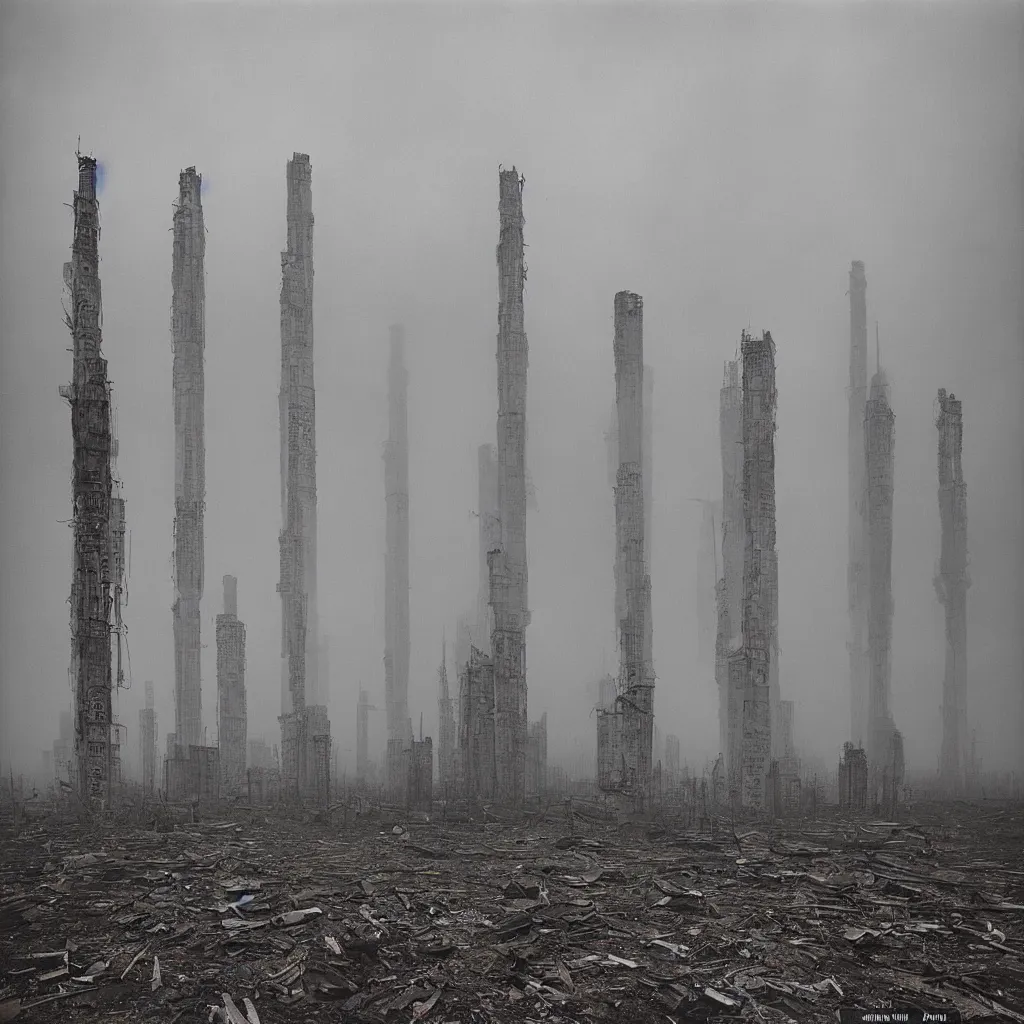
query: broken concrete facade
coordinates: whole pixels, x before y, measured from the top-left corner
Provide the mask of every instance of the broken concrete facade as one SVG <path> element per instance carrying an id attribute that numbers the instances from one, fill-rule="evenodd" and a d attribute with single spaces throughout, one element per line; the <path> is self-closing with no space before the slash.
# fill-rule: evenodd
<path id="1" fill-rule="evenodd" d="M 495 794 L 495 706 L 494 664 L 491 658 L 472 646 L 469 658 L 460 671 L 459 708 L 459 767 L 462 794 L 470 801 L 493 799 Z"/>
<path id="2" fill-rule="evenodd" d="M 313 782 L 314 794 L 317 805 L 324 809 L 330 804 L 331 762 L 331 737 L 329 733 L 320 732 L 312 737 L 314 767 L 313 772 Z"/>
<path id="3" fill-rule="evenodd" d="M 316 799 L 318 788 L 316 752 L 318 737 L 330 736 L 330 724 L 324 706 L 308 706 L 279 718 L 282 731 L 281 756 L 281 779 L 286 795 L 293 797 Z"/>
<path id="4" fill-rule="evenodd" d="M 403 327 L 397 325 L 390 328 L 390 355 L 388 377 L 389 432 L 384 451 L 386 514 L 385 595 L 385 649 L 384 660 L 387 738 L 387 784 L 397 799 L 401 799 L 407 776 L 403 758 L 413 739 L 408 706 L 408 689 L 410 654 L 408 429 L 408 379 L 405 364 L 405 340 Z"/>
<path id="5" fill-rule="evenodd" d="M 204 556 L 205 460 L 204 410 L 205 288 L 205 231 L 201 198 L 201 177 L 192 166 L 179 175 L 179 199 L 173 216 L 172 315 L 175 445 L 174 598 L 173 611 L 175 659 L 175 736 L 182 751 L 176 758 L 187 761 L 189 747 L 202 743 L 200 604 L 203 590 Z"/>
<path id="6" fill-rule="evenodd" d="M 614 349 L 619 460 L 615 491 L 617 590 L 616 612 L 619 635 L 620 663 L 616 697 L 621 712 L 622 788 L 644 809 L 649 805 L 653 748 L 653 699 L 654 679 L 651 654 L 650 603 L 650 580 L 645 563 L 643 465 L 643 305 L 641 296 L 628 292 L 618 292 L 614 302 Z"/>
<path id="7" fill-rule="evenodd" d="M 455 702 L 450 693 L 446 662 L 446 646 L 442 640 L 442 658 L 439 671 L 438 688 L 439 741 L 438 752 L 438 771 L 442 798 L 451 799 L 455 797 L 457 789 L 457 762 L 458 736 L 455 709 Z"/>
<path id="8" fill-rule="evenodd" d="M 941 553 L 934 586 L 945 616 L 945 663 L 942 704 L 943 737 L 940 758 L 940 781 L 949 796 L 963 796 L 970 758 L 968 744 L 966 701 L 967 693 L 966 657 L 967 653 L 967 590 L 970 584 L 967 557 L 966 489 L 962 469 L 962 403 L 954 395 L 941 388 L 938 392 L 938 497 L 941 527 Z"/>
<path id="9" fill-rule="evenodd" d="M 84 802 L 110 801 L 115 739 L 113 732 L 112 703 L 111 615 L 113 604 L 112 583 L 116 575 L 111 534 L 113 495 L 111 402 L 106 360 L 102 357 L 101 292 L 98 270 L 99 214 L 96 192 L 96 160 L 78 155 L 79 188 L 74 193 L 74 237 L 71 262 L 64 265 L 64 280 L 70 306 L 64 313 L 72 336 L 73 380 L 59 392 L 70 404 L 73 441 L 73 573 L 71 593 L 71 674 L 75 699 L 74 743 L 78 792 Z"/>
<path id="10" fill-rule="evenodd" d="M 173 743 L 174 756 L 168 756 L 164 763 L 164 791 L 168 800 L 208 803 L 217 801 L 220 797 L 220 753 L 218 748 L 193 744 L 186 747 L 178 743 L 176 736 Z M 169 750 L 173 746 L 169 739 Z"/>
<path id="11" fill-rule="evenodd" d="M 766 784 L 772 753 L 772 721 L 770 695 L 770 666 L 775 602 L 772 587 L 776 573 L 775 474 L 774 442 L 776 397 L 775 380 L 775 345 L 767 330 L 759 339 L 743 331 L 741 343 L 742 368 L 743 504 L 744 533 L 742 647 L 729 658 L 730 689 L 742 688 L 742 716 L 739 802 L 744 808 L 764 810 L 767 800 Z"/>
<path id="12" fill-rule="evenodd" d="M 527 742 L 526 781 L 527 794 L 542 800 L 547 790 L 547 715 L 545 711 L 540 719 L 529 724 Z"/>
<path id="13" fill-rule="evenodd" d="M 848 740 L 844 745 L 842 758 L 838 768 L 839 804 L 841 809 L 849 811 L 864 811 L 867 806 L 868 780 L 868 766 L 866 753 L 863 748 L 856 747 Z"/>
<path id="14" fill-rule="evenodd" d="M 863 261 L 853 261 L 849 277 L 850 317 L 850 352 L 848 406 L 848 590 L 849 637 L 848 644 L 851 711 L 851 740 L 856 747 L 869 744 L 869 664 L 867 642 L 867 608 L 868 602 L 866 553 L 867 539 L 866 510 L 867 490 L 865 450 L 864 416 L 867 399 L 867 348 L 866 281 Z"/>
<path id="15" fill-rule="evenodd" d="M 245 656 L 246 634 L 245 624 L 237 618 L 237 578 L 227 575 L 223 577 L 224 611 L 216 617 L 218 709 L 218 739 L 222 777 L 222 792 L 227 796 L 233 796 L 242 791 L 246 783 L 247 717 L 245 679 L 246 660 Z"/>
<path id="16" fill-rule="evenodd" d="M 147 795 L 153 795 L 156 789 L 157 739 L 157 722 L 154 701 L 154 689 L 152 681 L 145 681 L 145 707 L 139 713 L 140 759 L 143 792 Z"/>
<path id="17" fill-rule="evenodd" d="M 498 502 L 500 521 L 500 548 L 488 552 L 489 594 L 493 627 L 491 642 L 494 685 L 494 747 L 496 798 L 505 805 L 521 806 L 525 797 L 527 722 L 527 695 L 525 630 L 529 623 L 526 533 L 527 490 L 526 473 L 526 403 L 528 344 L 524 326 L 523 292 L 526 273 L 524 257 L 522 194 L 524 179 L 514 169 L 499 172 L 499 204 L 500 232 L 497 253 L 499 293 L 497 351 L 498 414 L 497 418 Z"/>
<path id="18" fill-rule="evenodd" d="M 715 671 L 719 697 L 720 752 L 724 755 L 724 769 L 729 793 L 739 793 L 742 738 L 742 686 L 730 688 L 729 657 L 742 645 L 743 571 L 743 476 L 742 389 L 738 361 L 730 361 L 725 364 L 722 386 L 720 390 L 720 444 L 723 478 L 721 529 L 722 568 L 717 588 L 717 628 L 715 644 Z"/>
<path id="19" fill-rule="evenodd" d="M 282 785 L 300 796 L 316 796 L 314 738 L 330 734 L 328 714 L 319 689 L 319 638 L 317 604 L 317 511 L 313 310 L 313 223 L 309 155 L 295 153 L 287 165 L 287 249 L 281 253 L 282 283 L 280 302 L 281 351 L 281 386 L 279 397 L 281 455 L 281 499 L 283 527 L 280 534 L 280 581 L 277 587 L 282 599 Z"/>
<path id="20" fill-rule="evenodd" d="M 869 766 L 869 786 L 875 794 L 887 771 L 891 783 L 894 769 L 892 763 L 894 725 L 890 706 L 892 646 L 892 569 L 894 450 L 894 414 L 889 404 L 888 383 L 884 372 L 880 367 L 872 379 L 869 399 L 865 406 L 864 429 L 867 545 L 866 554 L 868 678 L 869 686 L 867 757 Z"/>

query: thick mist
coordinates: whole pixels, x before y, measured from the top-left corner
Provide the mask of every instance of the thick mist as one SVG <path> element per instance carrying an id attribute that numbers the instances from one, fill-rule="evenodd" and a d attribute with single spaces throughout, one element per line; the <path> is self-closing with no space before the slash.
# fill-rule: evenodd
<path id="1" fill-rule="evenodd" d="M 892 707 L 912 769 L 937 767 L 944 646 L 942 613 L 931 584 L 939 552 L 935 413 L 939 386 L 962 398 L 971 586 L 968 596 L 968 716 L 987 768 L 1012 767 L 1020 753 L 1024 552 L 1021 388 L 1024 383 L 1023 10 L 1014 4 L 754 6 L 71 4 L 19 4 L 0 12 L 0 667 L 3 758 L 29 771 L 57 735 L 59 710 L 68 707 L 71 423 L 56 390 L 72 372 L 59 298 L 71 239 L 76 142 L 99 159 L 104 350 L 113 384 L 131 548 L 126 617 L 132 686 L 117 699 L 127 766 L 135 768 L 144 680 L 155 681 L 159 749 L 173 727 L 172 550 L 174 443 L 171 395 L 171 220 L 180 169 L 194 164 L 203 177 L 206 248 L 206 474 L 203 712 L 209 742 L 216 740 L 215 619 L 224 573 L 238 576 L 238 616 L 246 623 L 249 735 L 277 742 L 280 682 L 279 501 L 280 252 L 285 246 L 285 164 L 294 151 L 310 153 L 313 178 L 320 626 L 328 637 L 334 742 L 343 764 L 353 765 L 358 687 L 377 705 L 372 753 L 383 744 L 384 481 L 389 324 L 405 324 L 409 378 L 412 664 L 409 700 L 414 726 L 436 736 L 438 663 L 446 630 L 452 686 L 455 619 L 473 606 L 477 579 L 477 445 L 495 440 L 498 164 L 525 173 L 528 463 L 538 499 L 527 525 L 532 623 L 527 632 L 530 719 L 548 711 L 551 760 L 590 756 L 595 741 L 589 687 L 617 662 L 613 601 L 614 516 L 604 437 L 614 396 L 612 296 L 625 288 L 644 296 L 645 362 L 654 369 L 652 594 L 657 730 L 677 733 L 691 765 L 717 753 L 717 699 L 711 666 L 698 657 L 701 499 L 721 498 L 717 405 L 723 362 L 737 351 L 741 328 L 770 329 L 778 349 L 777 495 L 782 697 L 795 699 L 800 752 L 835 759 L 848 730 L 846 454 L 850 260 L 866 261 L 869 339 L 876 321 L 896 419 Z"/>

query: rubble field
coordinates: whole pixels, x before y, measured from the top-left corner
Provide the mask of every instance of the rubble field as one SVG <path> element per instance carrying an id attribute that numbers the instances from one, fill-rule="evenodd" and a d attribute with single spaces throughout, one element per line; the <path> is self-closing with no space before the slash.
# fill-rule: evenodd
<path id="1" fill-rule="evenodd" d="M 0 1022 L 217 1021 L 238 1024 L 334 1021 L 346 1024 L 532 1022 L 836 1021 L 838 1007 L 891 1007 L 958 1010 L 963 1021 L 1024 1021 L 1024 817 L 1019 804 L 920 809 L 898 824 L 830 817 L 764 824 L 718 822 L 697 832 L 660 815 L 656 821 L 616 824 L 581 818 L 568 805 L 515 822 L 445 823 L 335 814 L 331 823 L 236 806 L 228 818 L 172 824 L 67 823 L 50 814 L 0 832 Z"/>

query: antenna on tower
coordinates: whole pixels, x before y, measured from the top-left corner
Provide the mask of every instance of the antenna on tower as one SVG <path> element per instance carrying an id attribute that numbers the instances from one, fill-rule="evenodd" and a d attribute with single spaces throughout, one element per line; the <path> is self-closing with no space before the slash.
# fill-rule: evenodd
<path id="1" fill-rule="evenodd" d="M 876 371 L 881 370 L 880 359 L 880 353 L 879 330 L 878 322 L 876 319 Z"/>

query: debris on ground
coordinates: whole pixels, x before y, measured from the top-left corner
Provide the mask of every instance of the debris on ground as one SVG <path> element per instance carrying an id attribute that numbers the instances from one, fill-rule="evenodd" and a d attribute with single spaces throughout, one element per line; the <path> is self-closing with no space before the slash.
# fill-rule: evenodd
<path id="1" fill-rule="evenodd" d="M 957 1010 L 964 1021 L 1024 1021 L 1024 817 L 1014 810 L 975 809 L 958 823 L 938 812 L 901 823 L 840 820 L 780 821 L 736 833 L 731 824 L 712 833 L 673 827 L 671 822 L 619 825 L 592 817 L 570 823 L 536 814 L 528 824 L 499 821 L 469 824 L 355 822 L 344 829 L 253 812 L 231 822 L 197 821 L 162 831 L 40 822 L 17 832 L 0 833 L 0 1022 L 116 1020 L 219 1021 L 236 1024 L 329 1020 L 358 1024 L 627 1021 L 835 1021 L 838 1008 L 891 1006 Z"/>

